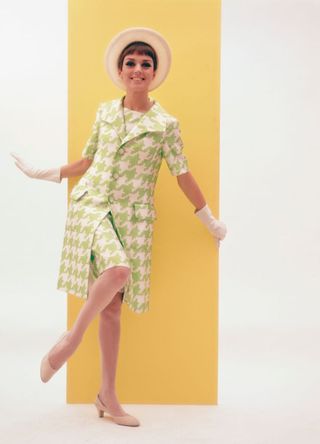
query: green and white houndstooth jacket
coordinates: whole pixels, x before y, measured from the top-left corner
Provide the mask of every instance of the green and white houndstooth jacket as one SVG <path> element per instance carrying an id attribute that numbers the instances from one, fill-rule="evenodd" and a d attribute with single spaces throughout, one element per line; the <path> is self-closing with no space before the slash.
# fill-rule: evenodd
<path id="1" fill-rule="evenodd" d="M 183 144 L 178 120 L 164 110 L 156 100 L 151 108 L 140 119 L 127 135 L 123 135 L 122 98 L 100 103 L 91 134 L 82 152 L 82 157 L 94 160 L 71 192 L 60 264 L 57 288 L 83 298 L 88 298 L 88 282 L 92 241 L 96 228 L 109 211 L 111 211 L 118 235 L 131 264 L 131 275 L 125 286 L 124 300 L 133 312 L 142 313 L 149 310 L 149 301 L 153 223 L 157 216 L 153 200 L 155 186 L 163 157 L 172 175 L 177 176 L 189 171 L 187 159 L 183 152 Z"/>

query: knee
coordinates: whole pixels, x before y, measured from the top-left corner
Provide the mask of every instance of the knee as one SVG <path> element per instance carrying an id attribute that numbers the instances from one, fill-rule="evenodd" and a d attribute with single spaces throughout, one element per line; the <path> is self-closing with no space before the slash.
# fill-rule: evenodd
<path id="1" fill-rule="evenodd" d="M 131 273 L 131 269 L 129 267 L 123 266 L 115 266 L 110 269 L 111 276 L 112 274 L 112 279 L 120 285 L 124 284 L 128 279 Z"/>
<path id="2" fill-rule="evenodd" d="M 124 283 L 128 280 L 131 273 L 131 268 L 120 265 L 119 265 L 109 268 L 102 273 L 106 275 L 107 275 L 107 279 L 111 279 L 120 286 L 125 284 Z"/>

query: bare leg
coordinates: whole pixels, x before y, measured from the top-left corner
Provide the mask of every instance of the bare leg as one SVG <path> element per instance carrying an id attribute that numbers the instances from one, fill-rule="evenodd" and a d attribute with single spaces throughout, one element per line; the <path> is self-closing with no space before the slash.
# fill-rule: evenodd
<path id="1" fill-rule="evenodd" d="M 120 325 L 122 298 L 122 293 L 118 292 L 113 299 L 111 303 L 100 312 L 99 333 L 102 373 L 102 381 L 99 393 L 99 397 L 109 410 L 110 414 L 116 416 L 120 416 L 126 414 L 120 405 L 116 395 L 115 385 L 117 362 L 120 338 Z"/>
<path id="2" fill-rule="evenodd" d="M 74 352 L 80 344 L 85 331 L 95 316 L 99 313 L 110 303 L 117 292 L 123 287 L 131 272 L 130 268 L 123 266 L 115 266 L 104 271 L 95 281 L 92 285 L 89 291 L 89 296 L 81 310 L 74 324 L 67 335 L 63 339 L 50 353 L 49 360 L 51 366 L 55 369 L 59 369 Z"/>

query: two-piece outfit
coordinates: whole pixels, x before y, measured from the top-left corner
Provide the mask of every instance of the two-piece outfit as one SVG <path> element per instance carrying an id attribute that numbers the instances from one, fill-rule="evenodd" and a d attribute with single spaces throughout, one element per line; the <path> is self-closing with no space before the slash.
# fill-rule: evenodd
<path id="1" fill-rule="evenodd" d="M 92 132 L 82 152 L 82 157 L 94 160 L 71 192 L 60 264 L 57 288 L 85 299 L 88 297 L 89 284 L 107 268 L 123 265 L 131 268 L 131 273 L 126 284 L 123 288 L 123 300 L 133 312 L 142 313 L 149 310 L 149 302 L 153 223 L 157 216 L 153 200 L 155 186 L 162 161 L 164 157 L 172 175 L 177 176 L 189 171 L 187 159 L 183 152 L 183 147 L 178 120 L 164 110 L 156 100 L 150 98 L 154 103 L 147 112 L 142 113 L 123 107 L 122 103 L 123 97 L 110 101 L 101 103 L 98 109 Z M 124 122 L 123 113 L 125 113 L 125 125 L 127 133 L 124 132 Z"/>

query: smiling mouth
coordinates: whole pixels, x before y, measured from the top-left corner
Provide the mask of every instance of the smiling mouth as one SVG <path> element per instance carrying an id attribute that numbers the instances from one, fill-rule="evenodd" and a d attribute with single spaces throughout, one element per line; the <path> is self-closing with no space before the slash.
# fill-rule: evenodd
<path id="1" fill-rule="evenodd" d="M 134 77 L 130 79 L 135 80 L 139 80 L 143 81 L 145 79 L 143 78 L 136 78 Z"/>

